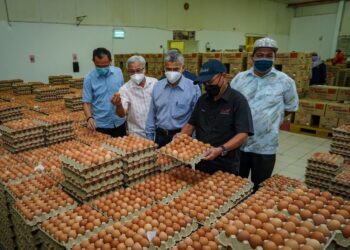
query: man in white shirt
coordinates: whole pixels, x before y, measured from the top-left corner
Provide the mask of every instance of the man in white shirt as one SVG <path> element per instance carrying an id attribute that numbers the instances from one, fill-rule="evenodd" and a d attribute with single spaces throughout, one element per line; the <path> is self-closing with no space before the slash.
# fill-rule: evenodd
<path id="1" fill-rule="evenodd" d="M 146 138 L 145 131 L 145 126 L 150 105 L 151 101 L 151 97 L 154 85 L 158 81 L 156 78 L 150 77 L 145 76 L 145 70 L 146 62 L 143 57 L 138 55 L 134 55 L 128 59 L 126 64 L 127 72 L 130 76 L 130 80 L 120 88 L 119 92 L 115 94 L 112 101 L 115 106 L 116 104 L 116 111 L 119 117 L 127 117 L 127 121 L 128 129 L 129 134 L 135 134 Z"/>

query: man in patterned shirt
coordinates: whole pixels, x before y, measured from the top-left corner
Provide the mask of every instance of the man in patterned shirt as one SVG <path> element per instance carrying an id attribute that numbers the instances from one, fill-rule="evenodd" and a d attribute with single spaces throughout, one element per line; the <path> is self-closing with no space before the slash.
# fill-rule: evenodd
<path id="1" fill-rule="evenodd" d="M 257 190 L 260 183 L 271 176 L 275 163 L 278 144 L 278 138 L 279 128 L 285 116 L 298 110 L 298 97 L 294 81 L 284 73 L 276 70 L 273 65 L 278 48 L 276 41 L 266 37 L 255 41 L 252 59 L 255 65 L 250 69 L 240 73 L 232 80 L 231 85 L 232 88 L 242 93 L 247 99 L 251 109 L 254 129 L 254 136 L 249 137 L 246 143 L 241 147 L 240 176 L 247 178 L 251 170 L 251 178 L 254 183 L 254 189 Z"/>

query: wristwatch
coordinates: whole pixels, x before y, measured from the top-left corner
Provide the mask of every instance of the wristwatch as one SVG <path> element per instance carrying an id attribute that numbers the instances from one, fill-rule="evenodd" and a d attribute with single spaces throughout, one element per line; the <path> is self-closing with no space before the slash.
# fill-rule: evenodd
<path id="1" fill-rule="evenodd" d="M 226 148 L 224 147 L 226 146 L 221 145 L 220 147 L 222 150 L 221 156 L 226 156 L 228 152 Z"/>

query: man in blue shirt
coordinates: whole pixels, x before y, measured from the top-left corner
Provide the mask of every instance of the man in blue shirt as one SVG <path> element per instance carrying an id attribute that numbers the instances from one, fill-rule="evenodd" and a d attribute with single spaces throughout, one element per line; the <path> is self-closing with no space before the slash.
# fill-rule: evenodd
<path id="1" fill-rule="evenodd" d="M 254 131 L 254 135 L 248 138 L 247 142 L 241 146 L 240 176 L 247 178 L 251 170 L 251 178 L 254 183 L 254 189 L 257 190 L 260 183 L 271 176 L 275 163 L 278 144 L 278 138 L 279 128 L 285 116 L 298 110 L 298 97 L 294 81 L 284 73 L 277 70 L 273 67 L 273 64 L 278 47 L 276 42 L 269 38 L 262 38 L 255 42 L 252 58 L 254 63 L 254 67 L 246 71 L 240 73 L 231 81 L 231 87 L 240 92 L 246 97 L 250 106 L 253 120 Z"/>
<path id="2" fill-rule="evenodd" d="M 119 91 L 124 82 L 122 73 L 120 69 L 111 65 L 111 52 L 104 48 L 98 48 L 93 51 L 93 61 L 96 68 L 90 71 L 84 79 L 83 92 L 83 106 L 85 115 L 87 119 L 87 126 L 92 131 L 96 131 L 108 134 L 114 137 L 126 135 L 125 119 L 117 116 L 115 111 L 115 107 L 112 103 L 113 94 Z"/>
<path id="3" fill-rule="evenodd" d="M 200 95 L 200 90 L 198 86 L 193 84 L 193 81 L 183 76 L 184 64 L 184 57 L 177 50 L 170 50 L 165 57 L 165 72 L 166 78 L 157 82 L 153 88 L 151 104 L 146 123 L 145 133 L 148 139 L 153 140 L 161 147 L 170 142 L 175 134 L 181 131 L 181 129 L 187 122 L 190 118 L 196 103 Z"/>

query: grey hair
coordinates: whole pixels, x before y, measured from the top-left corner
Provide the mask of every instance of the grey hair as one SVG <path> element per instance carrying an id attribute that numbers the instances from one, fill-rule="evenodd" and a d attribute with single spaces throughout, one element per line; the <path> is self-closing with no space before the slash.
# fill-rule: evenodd
<path id="1" fill-rule="evenodd" d="M 165 57 L 165 62 L 174 62 L 179 61 L 181 65 L 184 65 L 184 59 L 183 55 L 178 51 L 180 50 L 174 49 L 168 51 Z"/>
<path id="2" fill-rule="evenodd" d="M 146 64 L 146 62 L 144 58 L 145 57 L 143 57 L 139 55 L 134 55 L 129 58 L 128 59 L 126 63 L 126 67 L 129 67 L 127 66 L 131 63 L 139 62 L 142 66 L 144 68 Z"/>

